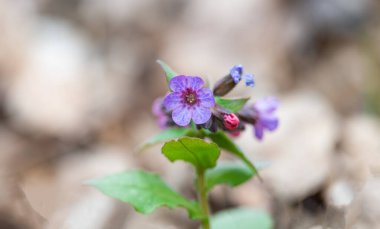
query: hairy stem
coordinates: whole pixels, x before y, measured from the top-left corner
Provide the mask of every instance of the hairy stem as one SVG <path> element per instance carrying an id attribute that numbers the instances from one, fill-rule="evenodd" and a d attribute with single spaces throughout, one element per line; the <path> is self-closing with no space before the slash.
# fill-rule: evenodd
<path id="1" fill-rule="evenodd" d="M 205 229 L 210 229 L 210 224 L 209 219 L 210 213 L 209 209 L 207 192 L 206 188 L 205 179 L 205 171 L 202 169 L 198 169 L 197 172 L 197 191 L 199 203 L 205 217 L 202 221 L 202 228 Z"/>

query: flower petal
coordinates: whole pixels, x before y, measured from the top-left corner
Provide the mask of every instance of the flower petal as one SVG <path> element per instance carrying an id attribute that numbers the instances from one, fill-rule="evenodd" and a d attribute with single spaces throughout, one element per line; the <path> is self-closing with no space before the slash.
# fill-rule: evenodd
<path id="1" fill-rule="evenodd" d="M 270 113 L 276 110 L 279 105 L 279 104 L 278 100 L 274 97 L 268 97 L 261 99 L 257 101 L 254 105 L 255 109 L 258 113 Z"/>
<path id="2" fill-rule="evenodd" d="M 203 124 L 207 122 L 211 117 L 211 110 L 208 108 L 201 106 L 195 106 L 193 110 L 192 111 L 192 118 L 195 124 Z"/>
<path id="3" fill-rule="evenodd" d="M 203 79 L 197 76 L 190 76 L 180 75 L 175 77 L 169 82 L 169 86 L 172 91 L 179 92 L 183 91 L 189 88 L 196 90 L 200 89 L 204 86 L 204 82 Z"/>
<path id="4" fill-rule="evenodd" d="M 257 122 L 254 126 L 255 135 L 257 139 L 262 140 L 263 138 L 264 133 L 264 129 L 261 123 L 259 122 Z"/>
<path id="5" fill-rule="evenodd" d="M 176 76 L 170 80 L 169 85 L 170 89 L 175 92 L 179 92 L 185 90 L 188 84 L 188 77 L 183 75 L 178 75 L 180 76 Z"/>
<path id="6" fill-rule="evenodd" d="M 211 90 L 207 88 L 204 88 L 198 91 L 197 92 L 198 99 L 200 100 L 200 106 L 207 107 L 213 107 L 215 104 L 215 100 L 213 94 Z"/>
<path id="7" fill-rule="evenodd" d="M 180 126 L 186 126 L 190 123 L 192 114 L 191 110 L 185 106 L 183 107 L 179 107 L 174 110 L 172 114 L 172 118 L 175 123 Z"/>
<path id="8" fill-rule="evenodd" d="M 202 88 L 204 86 L 204 82 L 203 79 L 197 76 L 187 76 L 189 77 L 188 80 L 187 88 L 192 88 L 193 90 L 197 90 Z"/>
<path id="9" fill-rule="evenodd" d="M 234 65 L 230 70 L 230 74 L 233 79 L 235 84 L 236 84 L 241 80 L 241 76 L 243 72 L 243 66 L 240 64 L 236 64 L 238 65 Z"/>
<path id="10" fill-rule="evenodd" d="M 241 79 L 241 74 L 239 74 L 239 72 L 235 70 L 233 71 L 231 71 L 230 74 L 235 84 L 239 83 L 239 82 Z"/>
<path id="11" fill-rule="evenodd" d="M 273 116 L 265 116 L 260 118 L 262 119 L 260 120 L 263 126 L 270 131 L 274 131 L 278 126 L 279 122 L 278 118 Z"/>
<path id="12" fill-rule="evenodd" d="M 181 93 L 177 92 L 173 92 L 166 95 L 166 96 L 163 103 L 166 110 L 169 111 L 176 109 L 178 107 L 184 106 L 183 105 L 183 100 L 181 96 Z"/>

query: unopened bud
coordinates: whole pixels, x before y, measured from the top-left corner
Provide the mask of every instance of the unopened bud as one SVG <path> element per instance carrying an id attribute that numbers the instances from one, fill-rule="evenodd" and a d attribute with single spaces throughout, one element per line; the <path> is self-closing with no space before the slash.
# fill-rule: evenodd
<path id="1" fill-rule="evenodd" d="M 239 118 L 234 114 L 232 113 L 230 114 L 225 114 L 223 115 L 224 125 L 228 130 L 235 130 L 238 126 L 240 122 Z"/>
<path id="2" fill-rule="evenodd" d="M 229 92 L 238 84 L 241 79 L 243 71 L 243 66 L 239 64 L 238 65 L 234 65 L 230 70 L 230 74 L 224 77 L 215 84 L 213 91 L 214 96 L 223 96 L 227 94 Z"/>
<path id="3" fill-rule="evenodd" d="M 224 77 L 217 82 L 216 83 L 214 87 L 213 92 L 214 96 L 223 96 L 225 95 L 233 89 L 236 85 L 236 84 L 231 76 L 232 75 L 228 75 Z"/>

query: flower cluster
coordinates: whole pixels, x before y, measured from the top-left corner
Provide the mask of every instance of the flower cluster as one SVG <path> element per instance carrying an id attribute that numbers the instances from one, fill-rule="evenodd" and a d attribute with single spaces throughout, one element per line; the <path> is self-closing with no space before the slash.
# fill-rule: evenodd
<path id="1" fill-rule="evenodd" d="M 269 97 L 259 100 L 252 104 L 245 105 L 242 109 L 234 113 L 229 111 L 223 104 L 218 104 L 215 98 L 223 96 L 230 92 L 241 80 L 245 80 L 245 85 L 251 87 L 255 85 L 253 74 L 247 74 L 243 75 L 243 65 L 234 65 L 231 69 L 228 75 L 219 80 L 215 85 L 212 91 L 206 87 L 203 79 L 197 76 L 191 76 L 179 75 L 172 78 L 169 82 L 170 92 L 166 95 L 164 99 L 160 98 L 154 102 L 152 110 L 158 121 L 158 125 L 162 128 L 167 128 L 177 126 L 184 127 L 189 126 L 192 121 L 198 129 L 204 128 L 214 132 L 220 130 L 228 132 L 232 136 L 238 136 L 247 124 L 253 125 L 256 138 L 262 140 L 264 135 L 264 130 L 273 131 L 278 127 L 279 121 L 275 114 L 275 112 L 279 104 L 277 99 L 273 97 Z"/>
<path id="2" fill-rule="evenodd" d="M 244 78 L 246 86 L 254 87 L 254 78 L 253 74 L 245 74 L 243 77 L 243 66 L 240 64 L 237 65 L 233 66 L 230 71 L 230 74 L 233 79 L 234 83 L 237 84 L 241 81 L 242 78 Z"/>

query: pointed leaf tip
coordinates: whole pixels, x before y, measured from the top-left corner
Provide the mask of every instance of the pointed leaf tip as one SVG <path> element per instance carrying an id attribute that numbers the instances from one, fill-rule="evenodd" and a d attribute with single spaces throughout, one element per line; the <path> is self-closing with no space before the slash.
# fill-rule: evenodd
<path id="1" fill-rule="evenodd" d="M 160 60 L 155 61 L 159 64 L 165 73 L 166 75 L 166 79 L 168 83 L 173 77 L 174 77 L 178 75 L 171 67 L 164 62 Z"/>

